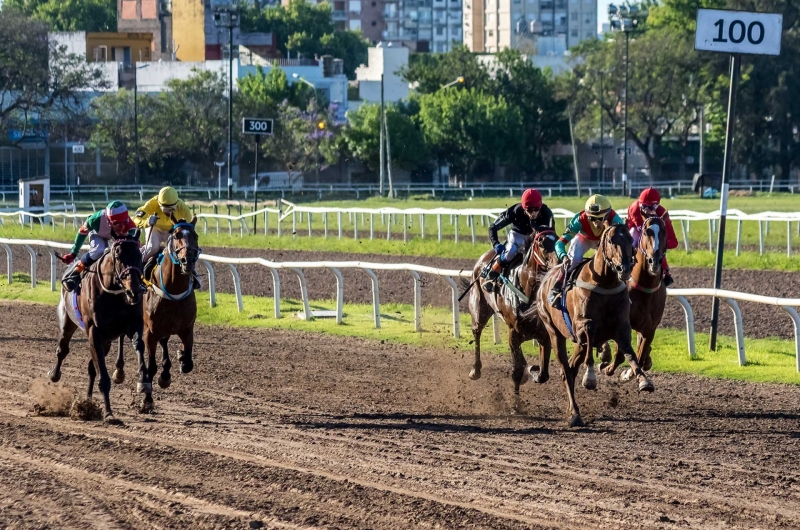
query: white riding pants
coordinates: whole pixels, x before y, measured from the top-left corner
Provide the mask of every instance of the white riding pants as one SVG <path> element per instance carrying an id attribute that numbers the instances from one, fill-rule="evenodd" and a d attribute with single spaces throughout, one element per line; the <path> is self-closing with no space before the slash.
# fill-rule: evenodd
<path id="1" fill-rule="evenodd" d="M 107 247 L 107 240 L 102 237 L 96 232 L 92 231 L 89 235 L 89 249 L 87 253 L 92 262 L 96 262 L 103 254 Z"/>
<path id="2" fill-rule="evenodd" d="M 145 243 L 141 250 L 142 252 L 143 262 L 145 263 L 152 257 L 156 256 L 160 250 L 162 244 L 166 244 L 169 237 L 169 232 L 153 227 L 148 227 L 145 232 Z"/>
<path id="3" fill-rule="evenodd" d="M 508 263 L 516 256 L 520 249 L 525 248 L 531 240 L 531 236 L 522 234 L 513 230 L 509 230 L 505 247 L 507 248 L 500 258 L 504 263 Z"/>
<path id="4" fill-rule="evenodd" d="M 597 249 L 599 246 L 599 240 L 590 240 L 581 233 L 578 233 L 571 241 L 567 254 L 570 264 L 570 270 L 579 263 L 590 249 Z"/>

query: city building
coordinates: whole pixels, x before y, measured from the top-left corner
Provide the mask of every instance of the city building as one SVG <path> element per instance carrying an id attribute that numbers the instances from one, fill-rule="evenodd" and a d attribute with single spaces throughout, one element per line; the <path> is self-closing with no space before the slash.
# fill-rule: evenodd
<path id="1" fill-rule="evenodd" d="M 117 28 L 119 32 L 136 33 L 149 33 L 152 37 L 150 60 L 172 60 L 174 49 L 172 33 L 172 18 L 169 0 L 117 0 Z"/>
<path id="2" fill-rule="evenodd" d="M 597 0 L 464 0 L 463 18 L 464 42 L 472 52 L 496 53 L 506 48 L 518 49 L 529 55 L 551 56 L 562 55 L 570 48 L 587 39 L 597 38 Z"/>
<path id="3" fill-rule="evenodd" d="M 454 43 L 458 44 L 462 43 L 462 0 L 385 0 L 384 5 L 385 28 L 382 34 L 382 41 L 408 47 L 415 52 L 433 52 L 440 53 L 450 51 Z"/>
<path id="4" fill-rule="evenodd" d="M 359 96 L 358 103 L 350 102 L 350 109 L 356 108 L 362 103 L 380 103 L 381 97 L 381 76 L 383 76 L 384 102 L 399 102 L 407 99 L 409 94 L 408 82 L 399 75 L 400 70 L 409 64 L 409 48 L 380 43 L 375 47 L 368 48 L 368 65 L 362 65 L 355 70 Z"/>

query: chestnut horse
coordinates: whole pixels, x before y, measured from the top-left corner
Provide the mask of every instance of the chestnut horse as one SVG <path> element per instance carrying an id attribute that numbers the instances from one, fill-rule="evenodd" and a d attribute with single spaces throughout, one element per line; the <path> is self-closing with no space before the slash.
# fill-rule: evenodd
<path id="1" fill-rule="evenodd" d="M 113 340 L 124 335 L 131 339 L 139 364 L 138 392 L 150 392 L 151 381 L 146 370 L 144 355 L 141 276 L 142 260 L 138 239 L 114 239 L 101 258 L 89 268 L 81 284 L 80 293 L 75 296 L 63 287 L 58 308 L 60 331 L 56 364 L 48 373 L 49 380 L 56 382 L 60 381 L 62 364 L 69 352 L 69 346 L 72 336 L 79 327 L 86 331 L 91 357 L 88 365 L 89 383 L 86 397 L 91 400 L 95 378 L 99 375 L 98 387 L 104 398 L 104 420 L 110 423 L 116 422 L 111 409 L 109 395 L 111 384 L 105 361 Z M 124 381 L 123 360 L 119 356 L 113 377 L 115 384 Z"/>
<path id="2" fill-rule="evenodd" d="M 662 318 L 667 298 L 667 290 L 662 281 L 662 260 L 666 251 L 666 225 L 659 216 L 645 220 L 636 253 L 636 260 L 628 287 L 631 304 L 630 320 L 632 329 L 637 332 L 637 363 L 646 371 L 652 367 L 651 348 L 656 330 Z M 601 355 L 601 371 L 611 376 L 624 359 L 617 347 L 612 363 L 609 343 L 604 343 Z M 620 375 L 623 382 L 632 379 L 633 373 L 629 368 Z"/>
<path id="3" fill-rule="evenodd" d="M 512 377 L 517 395 L 524 377 L 526 363 L 521 347 L 521 343 L 534 339 L 539 342 L 540 362 L 543 366 L 548 365 L 551 347 L 549 335 L 542 324 L 535 307 L 534 296 L 544 274 L 558 263 L 555 251 L 556 234 L 551 230 L 542 230 L 535 235 L 519 272 L 519 281 L 522 293 L 531 301 L 530 306 L 519 313 L 503 296 L 495 293 L 502 290 L 499 279 L 494 294 L 486 293 L 480 285 L 472 289 L 469 300 L 469 307 L 472 323 L 472 331 L 474 339 L 474 363 L 469 376 L 473 381 L 481 378 L 480 339 L 483 330 L 494 313 L 500 315 L 508 327 L 508 340 L 514 366 Z M 473 280 L 479 278 L 481 271 L 495 256 L 495 252 L 492 248 L 478 260 L 473 270 Z M 549 377 L 545 370 L 535 378 L 536 382 L 545 383 Z"/>
<path id="4" fill-rule="evenodd" d="M 637 363 L 631 344 L 630 303 L 626 283 L 630 277 L 634 259 L 631 235 L 623 224 L 605 225 L 595 256 L 579 272 L 575 287 L 568 292 L 562 301 L 572 325 L 570 330 L 561 309 L 552 308 L 547 299 L 548 295 L 559 276 L 559 269 L 553 269 L 546 275 L 538 291 L 537 298 L 539 315 L 549 334 L 562 370 L 562 376 L 567 392 L 571 427 L 584 425 L 574 394 L 575 381 L 581 364 L 587 364 L 587 372 L 583 382 L 585 388 L 596 388 L 593 348 L 609 340 L 615 340 L 634 370 L 640 382 L 639 389 L 652 391 L 652 385 Z M 566 349 L 566 337 L 571 337 L 576 344 L 573 355 L 568 359 Z"/>
<path id="5" fill-rule="evenodd" d="M 171 385 L 171 369 L 172 365 L 168 352 L 168 340 L 171 335 L 176 335 L 180 338 L 182 346 L 179 352 L 179 361 L 182 374 L 193 370 L 193 333 L 197 310 L 195 294 L 193 288 L 193 279 L 195 272 L 195 265 L 201 252 L 198 243 L 198 235 L 195 229 L 196 217 L 190 221 L 180 220 L 173 227 L 157 266 L 153 269 L 151 285 L 144 297 L 144 339 L 148 352 L 148 374 L 152 381 L 157 374 L 156 349 L 159 344 L 162 352 L 162 370 L 157 380 L 159 387 L 166 389 Z M 151 392 L 146 392 L 139 412 L 148 413 L 153 411 L 153 400 Z M 122 357 L 122 342 L 120 342 L 120 357 Z"/>

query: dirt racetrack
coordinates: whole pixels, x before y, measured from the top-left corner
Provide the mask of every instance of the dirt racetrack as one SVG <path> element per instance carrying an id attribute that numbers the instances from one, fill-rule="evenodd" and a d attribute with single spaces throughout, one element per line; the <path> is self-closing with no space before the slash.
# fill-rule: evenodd
<path id="1" fill-rule="evenodd" d="M 157 414 L 142 416 L 132 407 L 134 362 L 128 354 L 128 381 L 112 390 L 112 403 L 122 426 L 34 415 L 31 411 L 41 380 L 53 360 L 56 332 L 53 307 L 3 303 L 0 310 L 0 528 L 471 528 L 797 528 L 800 524 L 800 425 L 800 390 L 793 386 L 755 384 L 655 374 L 656 394 L 639 396 L 632 386 L 602 377 L 598 392 L 577 391 L 588 427 L 576 431 L 566 428 L 563 387 L 555 378 L 543 386 L 525 385 L 518 401 L 512 396 L 507 357 L 484 356 L 484 378 L 474 383 L 466 378 L 470 360 L 458 351 L 425 349 L 289 331 L 200 328 L 196 340 L 196 370 L 190 375 L 175 374 L 171 389 L 155 391 Z M 79 340 L 66 361 L 62 383 L 83 390 L 86 382 L 87 343 Z"/>

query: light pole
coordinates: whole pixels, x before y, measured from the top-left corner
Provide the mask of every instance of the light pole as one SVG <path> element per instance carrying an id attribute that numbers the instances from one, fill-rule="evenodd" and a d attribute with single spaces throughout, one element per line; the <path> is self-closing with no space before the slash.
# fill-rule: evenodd
<path id="1" fill-rule="evenodd" d="M 457 84 L 462 84 L 466 81 L 465 80 L 464 76 L 459 76 L 457 79 L 451 82 L 441 86 L 440 89 L 448 88 Z"/>
<path id="2" fill-rule="evenodd" d="M 229 36 L 229 44 L 228 48 L 229 56 L 229 82 L 228 105 L 228 150 L 227 155 L 228 199 L 231 199 L 233 182 L 232 171 L 232 109 L 233 87 L 233 74 L 232 70 L 233 62 L 233 29 L 239 25 L 238 0 L 229 0 L 225 1 L 217 0 L 211 4 L 214 8 L 214 19 L 216 27 L 227 28 Z"/>
<path id="3" fill-rule="evenodd" d="M 604 149 L 605 151 L 604 140 L 604 76 L 612 72 L 614 69 L 604 70 L 590 69 L 591 72 L 599 76 L 600 84 L 600 97 L 599 101 L 600 107 L 600 162 L 598 183 L 604 183 Z"/>
<path id="4" fill-rule="evenodd" d="M 221 174 L 222 168 L 225 164 L 224 160 L 219 162 L 215 162 L 215 165 L 218 166 L 218 198 L 221 198 Z"/>
<path id="5" fill-rule="evenodd" d="M 134 130 L 135 152 L 135 183 L 139 184 L 140 178 L 140 160 L 139 147 L 138 124 L 138 70 L 146 68 L 150 65 L 145 63 L 143 66 L 135 65 L 133 70 L 134 72 L 134 83 L 133 81 L 134 89 Z"/>
<path id="6" fill-rule="evenodd" d="M 647 18 L 648 11 L 639 11 L 638 7 L 634 5 L 628 5 L 618 6 L 610 4 L 608 10 L 611 31 L 622 31 L 625 35 L 625 63 L 624 86 L 624 116 L 623 127 L 624 131 L 623 152 L 623 195 L 627 194 L 627 181 L 628 177 L 627 172 L 628 146 L 628 97 L 629 75 L 629 47 L 630 35 L 637 31 L 639 24 Z"/>

